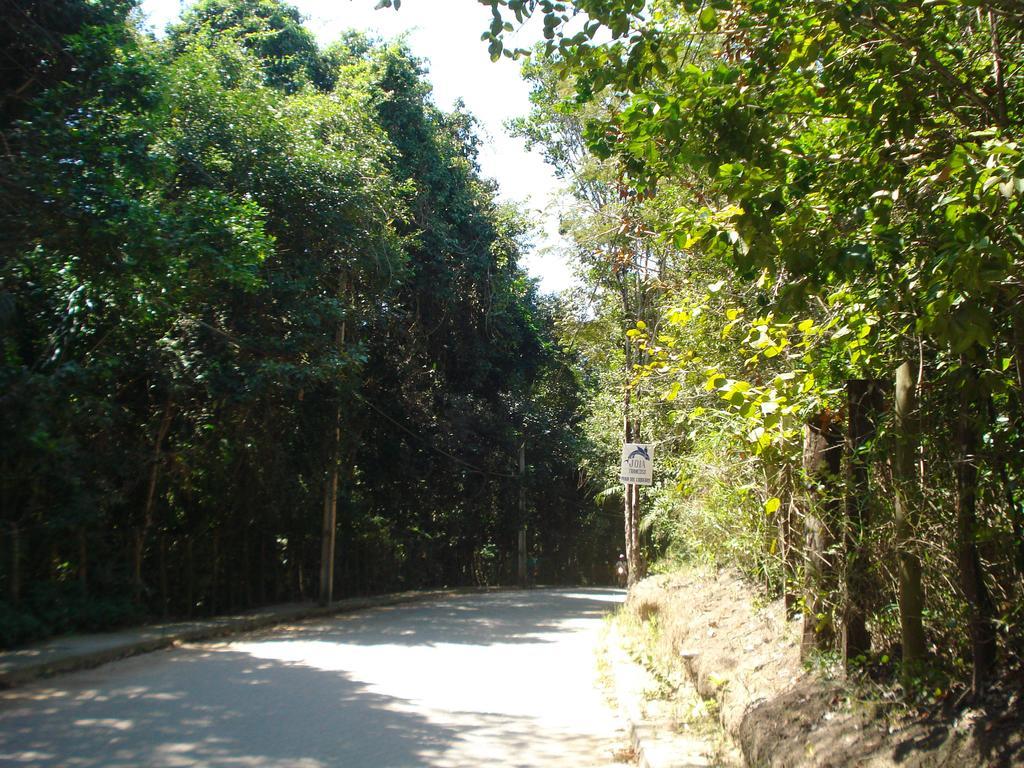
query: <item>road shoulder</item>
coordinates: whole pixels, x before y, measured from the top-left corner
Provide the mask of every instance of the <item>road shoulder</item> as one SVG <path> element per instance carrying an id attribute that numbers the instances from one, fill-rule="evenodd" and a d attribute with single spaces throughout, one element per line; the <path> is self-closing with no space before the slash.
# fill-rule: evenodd
<path id="1" fill-rule="evenodd" d="M 714 715 L 713 706 L 708 704 L 680 671 L 666 675 L 650 654 L 656 653 L 656 646 L 648 634 L 649 628 L 632 621 L 629 612 L 622 611 L 608 620 L 601 646 L 603 678 L 610 696 L 614 699 L 626 723 L 635 760 L 640 768 L 729 768 L 740 765 L 738 754 L 725 736 Z"/>
<path id="2" fill-rule="evenodd" d="M 0 652 L 0 689 L 16 688 L 38 680 L 61 674 L 94 668 L 120 659 L 164 649 L 181 643 L 200 642 L 271 627 L 282 624 L 321 618 L 359 610 L 437 599 L 452 595 L 496 591 L 495 587 L 411 591 L 377 596 L 349 598 L 323 606 L 312 603 L 295 603 L 272 606 L 242 613 L 199 620 L 146 625 L 115 632 L 63 636 L 24 647 Z"/>

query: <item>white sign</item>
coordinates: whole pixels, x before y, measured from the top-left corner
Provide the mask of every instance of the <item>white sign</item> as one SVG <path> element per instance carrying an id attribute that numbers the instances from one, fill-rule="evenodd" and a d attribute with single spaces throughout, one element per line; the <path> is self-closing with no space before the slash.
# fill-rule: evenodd
<path id="1" fill-rule="evenodd" d="M 654 445 L 648 444 L 625 443 L 623 447 L 620 469 L 620 481 L 625 484 L 652 485 L 653 481 L 653 461 Z"/>

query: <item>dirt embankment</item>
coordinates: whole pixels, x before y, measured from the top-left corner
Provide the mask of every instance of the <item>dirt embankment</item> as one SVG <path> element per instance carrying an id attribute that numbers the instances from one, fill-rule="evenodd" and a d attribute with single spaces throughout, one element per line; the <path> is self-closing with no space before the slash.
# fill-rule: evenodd
<path id="1" fill-rule="evenodd" d="M 632 589 L 625 608 L 641 619 L 656 618 L 662 651 L 682 658 L 701 695 L 717 700 L 722 724 L 738 744 L 749 766 L 779 768 L 840 766 L 930 768 L 984 766 L 1007 768 L 1024 765 L 1024 708 L 1020 692 L 1003 687 L 974 708 L 937 708 L 933 711 L 909 711 L 883 689 L 865 690 L 804 668 L 799 657 L 800 621 L 787 621 L 781 601 L 760 606 L 748 584 L 734 573 L 695 570 L 647 579 Z"/>

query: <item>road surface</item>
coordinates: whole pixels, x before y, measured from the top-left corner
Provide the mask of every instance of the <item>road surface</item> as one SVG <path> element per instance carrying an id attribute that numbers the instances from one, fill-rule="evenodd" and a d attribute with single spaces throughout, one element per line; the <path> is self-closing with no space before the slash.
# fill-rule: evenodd
<path id="1" fill-rule="evenodd" d="M 579 589 L 491 593 L 367 611 L 235 638 L 230 642 L 197 644 L 138 657 L 0 694 L 0 764 L 12 766 L 227 766 L 249 768 L 315 768 L 341 765 L 354 768 L 489 766 L 614 766 L 626 742 L 621 722 L 598 691 L 595 646 L 604 615 L 622 599 L 621 591 Z"/>

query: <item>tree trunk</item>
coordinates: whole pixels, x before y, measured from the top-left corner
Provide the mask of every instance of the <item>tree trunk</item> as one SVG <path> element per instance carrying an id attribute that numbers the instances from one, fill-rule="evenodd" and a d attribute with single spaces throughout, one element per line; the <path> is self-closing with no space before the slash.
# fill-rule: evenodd
<path id="1" fill-rule="evenodd" d="M 86 594 L 88 589 L 88 553 L 86 529 L 84 527 L 79 529 L 78 534 L 78 567 L 77 572 L 78 578 L 83 594 Z"/>
<path id="2" fill-rule="evenodd" d="M 144 527 L 140 526 L 133 529 L 132 544 L 133 601 L 137 605 L 141 605 L 144 586 L 141 578 L 144 546 Z"/>
<path id="3" fill-rule="evenodd" d="M 258 578 L 257 593 L 260 606 L 267 604 L 266 585 L 267 587 L 267 565 L 266 536 L 262 533 L 260 537 L 258 573 Z"/>
<path id="4" fill-rule="evenodd" d="M 161 616 L 166 619 L 169 612 L 169 587 L 167 571 L 167 543 L 166 536 L 162 534 L 159 537 L 159 573 L 161 600 Z"/>
<path id="5" fill-rule="evenodd" d="M 1004 456 L 1000 463 L 1000 480 L 1014 539 L 1014 568 L 1018 581 L 1024 582 L 1024 505 L 1018 504 L 1015 497 L 1015 486 L 1011 480 L 1007 468 L 1007 462 Z"/>
<path id="6" fill-rule="evenodd" d="M 1024 390 L 1024 309 L 1017 308 L 1013 311 L 1012 322 L 1013 346 L 1014 354 L 1013 354 L 1017 383 L 1019 390 Z"/>
<path id="7" fill-rule="evenodd" d="M 19 606 L 21 598 L 21 563 L 22 559 L 21 544 L 21 534 L 20 529 L 17 523 L 12 523 L 10 527 L 11 553 L 11 558 L 9 588 L 10 601 L 13 605 Z"/>
<path id="8" fill-rule="evenodd" d="M 916 466 L 919 436 L 919 418 L 916 391 L 917 384 L 909 362 L 904 362 L 895 373 L 895 415 L 896 437 L 894 461 L 895 509 L 895 542 L 899 559 L 899 605 L 902 651 L 902 671 L 905 687 L 925 659 L 926 649 L 922 620 L 924 598 L 921 579 L 922 569 L 915 541 L 916 517 L 914 506 L 919 495 Z"/>
<path id="9" fill-rule="evenodd" d="M 237 540 L 235 536 L 229 534 L 222 557 L 223 563 L 223 579 L 224 583 L 223 594 L 224 601 L 221 612 L 231 613 L 237 609 L 240 586 L 240 579 L 244 575 L 239 566 L 237 555 L 238 551 Z M 229 531 L 234 529 L 230 517 L 226 526 Z M 237 520 L 233 521 L 237 524 Z"/>
<path id="10" fill-rule="evenodd" d="M 792 467 L 776 454 L 765 459 L 765 488 L 766 498 L 778 498 L 780 503 L 773 520 L 774 535 L 769 537 L 769 555 L 772 555 L 773 543 L 777 551 L 780 563 L 781 577 L 780 591 L 784 598 L 784 603 L 788 616 L 795 612 L 799 599 L 797 591 L 798 559 L 798 547 L 794 537 L 793 526 L 795 499 L 793 493 Z M 768 584 L 770 589 L 775 585 Z"/>
<path id="11" fill-rule="evenodd" d="M 253 591 L 252 587 L 253 579 L 253 572 L 250 554 L 250 547 L 249 526 L 247 525 L 243 531 L 242 546 L 242 566 L 240 570 L 243 580 L 242 588 L 243 592 L 242 599 L 244 604 L 243 607 L 247 609 L 252 607 L 253 603 Z"/>
<path id="12" fill-rule="evenodd" d="M 835 425 L 833 414 L 825 412 L 804 426 L 803 468 L 808 488 L 805 499 L 804 522 L 805 539 L 804 550 L 804 570 L 805 582 L 801 657 L 806 659 L 813 650 L 827 650 L 833 646 L 835 638 L 833 607 L 836 579 L 833 549 L 835 541 L 835 529 L 839 513 L 837 480 L 841 465 L 843 437 Z"/>
<path id="13" fill-rule="evenodd" d="M 842 652 L 847 667 L 856 659 L 865 657 L 870 651 L 870 636 L 866 626 L 866 618 L 869 612 L 868 600 L 872 592 L 869 576 L 869 553 L 867 540 L 871 519 L 869 477 L 869 463 L 864 451 L 877 432 L 876 421 L 883 407 L 882 386 L 877 380 L 856 379 L 847 381 L 848 414 L 847 453 L 848 457 L 845 508 L 844 544 L 846 561 L 843 597 Z"/>
<path id="14" fill-rule="evenodd" d="M 634 554 L 634 563 L 630 571 L 634 584 L 646 577 L 646 561 L 643 555 L 640 532 L 641 488 L 640 484 L 632 484 L 632 491 L 633 501 L 631 506 L 632 518 L 631 525 L 632 537 L 632 544 L 631 548 Z"/>
<path id="15" fill-rule="evenodd" d="M 189 535 L 186 541 L 186 580 L 187 616 L 192 617 L 195 605 L 195 574 L 194 551 L 193 537 Z"/>
<path id="16" fill-rule="evenodd" d="M 526 498 L 526 462 L 525 447 L 525 440 L 520 444 L 519 453 L 519 526 L 517 545 L 517 579 L 519 586 L 524 587 L 528 584 L 527 562 Z"/>
<path id="17" fill-rule="evenodd" d="M 625 551 L 628 573 L 627 586 L 632 586 L 644 577 L 646 570 L 640 544 L 639 518 L 640 502 L 640 485 L 629 483 L 624 485 L 624 529 Z M 630 392 L 627 384 L 625 393 L 624 404 L 625 415 L 624 420 L 624 443 L 633 442 L 637 436 L 636 425 L 630 420 Z"/>
<path id="18" fill-rule="evenodd" d="M 801 553 L 798 538 L 795 533 L 795 520 L 797 516 L 797 504 L 790 486 L 790 491 L 782 502 L 779 511 L 779 523 L 778 530 L 780 553 L 782 559 L 783 579 L 782 590 L 785 608 L 787 617 L 792 617 L 796 613 L 799 602 L 798 579 Z"/>
<path id="19" fill-rule="evenodd" d="M 998 17 L 992 10 L 988 9 L 987 13 L 990 35 L 990 43 L 992 59 L 992 86 L 996 112 L 1000 127 L 1006 127 L 1009 121 L 1004 70 L 1004 66 Z"/>
<path id="20" fill-rule="evenodd" d="M 156 490 L 161 462 L 162 445 L 171 424 L 173 409 L 172 399 L 168 398 L 159 427 L 152 457 L 146 498 L 144 506 L 142 524 L 136 533 L 135 550 L 133 561 L 134 600 L 136 604 L 140 603 L 144 587 L 142 575 L 142 565 L 144 557 L 145 539 L 153 520 Z"/>
<path id="21" fill-rule="evenodd" d="M 336 542 L 338 485 L 339 481 L 339 466 L 341 459 L 341 407 L 339 403 L 335 410 L 329 438 L 328 465 L 325 477 L 321 551 L 321 565 L 319 591 L 319 601 L 321 605 L 328 605 L 333 601 L 334 565 Z M 346 322 L 344 318 L 338 324 L 335 336 L 335 343 L 340 351 L 344 347 L 346 340 Z M 347 276 L 344 272 L 340 275 L 338 292 L 339 300 L 343 300 L 348 292 Z"/>
<path id="22" fill-rule="evenodd" d="M 319 602 L 323 605 L 331 604 L 333 597 L 334 563 L 336 541 L 338 484 L 341 447 L 341 431 L 340 424 L 341 414 L 340 406 L 335 411 L 332 437 L 329 452 L 329 461 L 325 484 L 322 538 L 321 567 L 319 597 Z"/>
<path id="23" fill-rule="evenodd" d="M 957 459 L 956 475 L 957 551 L 961 584 L 969 609 L 969 629 L 973 661 L 972 692 L 977 696 L 985 690 L 996 659 L 996 636 L 993 621 L 994 608 L 984 577 L 984 572 L 976 542 L 978 529 L 977 512 L 977 488 L 978 470 L 976 453 L 978 444 L 977 407 L 977 370 L 962 357 L 961 364 L 964 374 L 961 393 L 961 407 L 956 431 Z"/>
<path id="24" fill-rule="evenodd" d="M 215 615 L 220 605 L 219 596 L 218 592 L 220 587 L 219 579 L 220 541 L 220 532 L 219 528 L 214 528 L 212 536 L 212 569 L 210 590 L 209 597 L 209 613 Z"/>
<path id="25" fill-rule="evenodd" d="M 625 552 L 628 569 L 628 586 L 632 586 L 642 578 L 645 570 L 640 546 L 639 525 L 640 494 L 638 485 L 626 483 L 624 491 L 624 516 Z M 639 436 L 639 429 L 632 417 L 632 404 L 630 379 L 632 375 L 634 349 L 630 337 L 624 335 L 623 349 L 624 353 L 623 443 L 633 442 Z M 628 274 L 620 276 L 620 292 L 623 314 L 623 323 L 627 322 L 631 314 Z"/>

